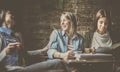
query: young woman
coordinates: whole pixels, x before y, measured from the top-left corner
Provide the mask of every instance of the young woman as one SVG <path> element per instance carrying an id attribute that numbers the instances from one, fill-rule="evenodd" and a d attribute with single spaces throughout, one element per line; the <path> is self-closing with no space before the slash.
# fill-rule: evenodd
<path id="1" fill-rule="evenodd" d="M 50 37 L 50 41 L 49 46 L 50 46 L 48 52 L 48 57 L 53 59 L 58 58 L 62 58 L 60 59 L 66 60 L 70 58 L 74 57 L 74 52 L 77 51 L 82 51 L 82 53 L 84 49 L 83 48 L 83 37 L 76 32 L 77 26 L 77 22 L 76 17 L 73 13 L 69 12 L 66 12 L 62 13 L 62 14 L 60 18 L 60 25 L 61 29 L 59 30 L 54 30 L 51 35 Z"/>
<path id="2" fill-rule="evenodd" d="M 96 49 L 100 47 L 103 47 L 108 48 L 106 47 L 110 48 L 112 45 L 112 41 L 109 33 L 109 29 L 108 29 L 110 25 L 109 20 L 109 19 L 105 10 L 101 9 L 97 12 L 96 18 L 97 20 L 97 28 L 95 32 L 94 33 L 92 41 L 91 48 L 95 48 Z"/>

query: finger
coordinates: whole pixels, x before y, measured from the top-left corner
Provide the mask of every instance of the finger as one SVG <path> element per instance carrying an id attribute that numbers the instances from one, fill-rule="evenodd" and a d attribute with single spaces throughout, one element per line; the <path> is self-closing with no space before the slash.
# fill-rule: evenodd
<path id="1" fill-rule="evenodd" d="M 21 44 L 16 42 L 14 43 L 10 43 L 8 44 L 9 46 L 14 45 L 19 45 Z"/>
<path id="2" fill-rule="evenodd" d="M 11 45 L 10 48 L 15 48 L 15 46 L 13 45 Z"/>
<path id="3" fill-rule="evenodd" d="M 18 43 L 10 43 L 7 45 L 16 45 Z"/>
<path id="4" fill-rule="evenodd" d="M 16 47 L 13 45 L 10 46 L 10 45 L 5 48 L 9 49 L 14 48 Z"/>
<path id="5" fill-rule="evenodd" d="M 74 50 L 70 50 L 69 52 L 70 54 L 74 54 Z"/>

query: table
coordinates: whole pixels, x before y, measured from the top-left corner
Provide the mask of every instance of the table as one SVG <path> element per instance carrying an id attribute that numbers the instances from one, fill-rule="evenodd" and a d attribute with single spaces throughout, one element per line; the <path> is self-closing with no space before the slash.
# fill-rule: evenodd
<path id="1" fill-rule="evenodd" d="M 75 57 L 75 59 L 69 59 L 67 62 L 68 64 L 74 67 L 77 67 L 78 68 L 80 72 L 113 72 L 114 68 L 113 66 L 115 61 L 113 55 L 111 54 L 98 53 L 92 54 L 91 53 L 87 54 L 83 53 L 84 54 L 79 53 L 81 54 L 76 54 Z"/>

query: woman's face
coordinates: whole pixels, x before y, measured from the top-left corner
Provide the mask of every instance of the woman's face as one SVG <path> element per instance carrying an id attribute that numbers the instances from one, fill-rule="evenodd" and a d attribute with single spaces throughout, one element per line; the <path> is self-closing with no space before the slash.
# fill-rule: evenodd
<path id="1" fill-rule="evenodd" d="M 8 13 L 6 13 L 5 18 L 5 23 L 6 23 L 8 27 L 13 27 L 15 23 L 14 22 L 14 16 L 12 14 Z"/>
<path id="2" fill-rule="evenodd" d="M 108 21 L 106 17 L 102 17 L 98 19 L 97 26 L 97 30 L 101 33 L 105 33 L 107 29 L 108 25 Z"/>
<path id="3" fill-rule="evenodd" d="M 65 31 L 69 31 L 71 25 L 70 24 L 70 20 L 68 19 L 64 16 L 62 16 L 61 19 L 60 23 L 61 29 Z"/>

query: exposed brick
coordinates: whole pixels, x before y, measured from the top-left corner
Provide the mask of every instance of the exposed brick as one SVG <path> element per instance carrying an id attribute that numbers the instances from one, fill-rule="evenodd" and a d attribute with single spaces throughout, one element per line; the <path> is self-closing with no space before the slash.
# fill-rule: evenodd
<path id="1" fill-rule="evenodd" d="M 29 29 L 27 29 L 26 34 L 28 31 L 30 35 L 31 33 L 31 38 L 33 39 L 28 38 L 29 41 L 29 39 L 33 41 L 32 43 L 33 43 L 32 45 L 36 47 L 40 48 L 44 46 L 43 44 L 46 44 L 46 46 L 49 39 L 49 36 L 53 29 L 56 28 L 60 28 L 59 23 L 59 18 L 62 12 L 64 11 L 68 11 L 76 14 L 78 19 L 78 27 L 77 29 L 79 33 L 83 34 L 87 31 L 89 30 L 87 29 L 93 29 L 95 20 L 95 15 L 99 8 L 104 8 L 104 0 L 100 1 L 102 0 L 64 0 L 63 7 L 63 8 L 64 9 L 60 10 L 54 7 L 57 7 L 53 5 L 56 5 L 54 4 L 50 6 L 49 2 L 52 0 L 46 0 L 42 2 L 46 4 L 45 5 L 41 3 L 39 4 L 39 0 L 38 1 L 38 3 L 36 0 L 35 3 L 31 3 L 27 5 L 25 5 L 24 11 L 23 22 L 23 26 L 25 23 L 25 27 L 27 25 Z M 116 26 L 119 22 L 118 23 L 119 19 L 116 23 L 116 21 L 113 22 L 113 24 L 114 24 L 117 30 L 118 29 L 120 28 L 120 27 Z M 119 18 L 115 18 L 116 19 L 115 20 L 117 19 Z M 114 18 L 111 19 L 113 19 L 114 20 Z M 26 36 L 28 36 L 27 34 Z M 100 2 L 102 3 L 99 3 Z M 29 46 L 29 43 L 28 44 Z"/>

